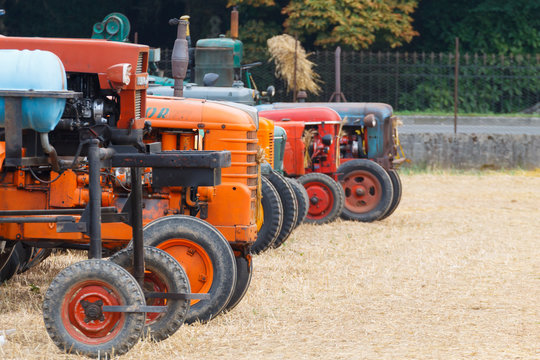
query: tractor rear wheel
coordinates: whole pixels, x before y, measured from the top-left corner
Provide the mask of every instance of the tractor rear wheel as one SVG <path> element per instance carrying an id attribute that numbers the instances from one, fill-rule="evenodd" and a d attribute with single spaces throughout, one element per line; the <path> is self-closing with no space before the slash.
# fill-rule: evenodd
<path id="1" fill-rule="evenodd" d="M 344 195 L 342 187 L 333 179 L 329 176 L 321 173 L 309 173 L 297 179 L 305 188 L 308 194 L 309 200 L 309 207 L 305 222 L 315 224 L 323 224 L 331 222 L 335 220 L 343 210 L 344 202 Z"/>
<path id="2" fill-rule="evenodd" d="M 272 247 L 276 248 L 282 245 L 289 237 L 295 227 L 298 216 L 298 204 L 295 193 L 288 181 L 280 174 L 274 171 L 269 174 L 268 178 L 279 194 L 283 210 L 283 221 L 280 233 L 272 245 Z"/>
<path id="3" fill-rule="evenodd" d="M 245 257 L 243 256 L 237 256 L 236 259 L 237 274 L 236 287 L 232 296 L 229 302 L 225 307 L 225 311 L 229 311 L 236 307 L 246 294 L 250 284 L 252 276 L 253 270 L 253 261 L 250 254 Z"/>
<path id="4" fill-rule="evenodd" d="M 401 180 L 397 171 L 392 169 L 388 171 L 388 173 L 392 182 L 393 192 L 392 202 L 389 209 L 387 211 L 379 220 L 385 219 L 393 213 L 397 208 L 400 202 L 402 195 L 402 184 Z"/>
<path id="5" fill-rule="evenodd" d="M 192 300 L 185 322 L 192 323 L 196 321 L 207 322 L 221 313 L 229 301 L 236 286 L 236 264 L 233 252 L 229 244 L 220 232 L 207 222 L 194 217 L 182 215 L 176 215 L 162 217 L 151 222 L 144 227 L 143 233 L 145 245 L 153 246 L 165 251 L 174 257 L 182 266 L 186 272 L 189 279 L 191 291 L 195 293 L 210 293 L 210 300 Z"/>
<path id="6" fill-rule="evenodd" d="M 164 251 L 154 247 L 148 246 L 144 246 L 144 252 L 145 272 L 144 276 L 143 291 L 147 292 L 170 293 L 190 293 L 189 279 L 181 265 L 170 255 Z M 146 304 L 150 306 L 167 306 L 167 311 L 159 313 L 146 313 L 146 322 L 144 334 L 149 336 L 156 341 L 161 341 L 168 338 L 177 331 L 179 327 L 183 324 L 190 305 L 190 300 L 182 300 L 151 298 L 146 298 Z M 133 275 L 134 271 L 133 262 L 134 256 L 134 252 L 132 247 L 120 251 L 109 258 L 109 260 L 127 270 Z"/>
<path id="7" fill-rule="evenodd" d="M 287 178 L 287 180 L 293 189 L 295 193 L 297 199 L 298 207 L 298 215 L 296 223 L 295 228 L 301 224 L 305 219 L 307 215 L 309 207 L 309 199 L 308 194 L 306 190 L 296 179 L 292 178 Z"/>
<path id="8" fill-rule="evenodd" d="M 347 220 L 355 220 L 365 222 L 372 222 L 381 219 L 389 209 L 392 202 L 393 194 L 392 182 L 387 172 L 378 164 L 372 161 L 364 159 L 356 159 L 344 163 L 338 168 L 339 180 L 345 192 L 345 205 L 341 216 Z"/>
<path id="9" fill-rule="evenodd" d="M 79 262 L 64 269 L 54 278 L 45 295 L 43 305 L 43 316 L 46 329 L 49 335 L 58 348 L 69 353 L 106 358 L 121 355 L 129 351 L 137 342 L 142 334 L 145 322 L 145 312 L 109 312 L 103 311 L 103 306 L 145 306 L 145 301 L 143 291 L 133 277 L 123 268 L 109 261 L 93 259 Z"/>
<path id="10" fill-rule="evenodd" d="M 279 195 L 273 185 L 266 177 L 261 176 L 262 188 L 261 210 L 263 214 L 263 221 L 258 230 L 257 240 L 251 245 L 251 254 L 258 254 L 268 249 L 273 243 L 279 235 L 283 221 L 283 209 Z"/>

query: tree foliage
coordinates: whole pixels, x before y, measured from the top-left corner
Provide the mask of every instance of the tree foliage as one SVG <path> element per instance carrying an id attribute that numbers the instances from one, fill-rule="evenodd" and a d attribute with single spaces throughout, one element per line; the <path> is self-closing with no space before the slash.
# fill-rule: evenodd
<path id="1" fill-rule="evenodd" d="M 323 47 L 348 46 L 353 49 L 367 48 L 376 40 L 387 43 L 390 47 L 395 47 L 410 41 L 416 34 L 411 25 L 412 19 L 410 15 L 414 10 L 417 4 L 418 0 L 388 0 L 384 1 L 364 0 L 293 0 L 277 3 L 272 0 L 230 0 L 228 5 L 245 5 L 255 7 L 282 7 L 282 13 L 285 17 L 284 26 L 286 32 L 297 34 L 302 38 L 314 37 L 313 45 Z"/>
<path id="2" fill-rule="evenodd" d="M 377 37 L 393 48 L 411 40 L 417 33 L 411 26 L 412 19 L 410 15 L 414 10 L 417 4 L 417 0 L 389 0 L 383 1 L 361 0 L 314 0 L 308 1 L 292 0 L 283 11 L 288 17 L 284 24 L 289 33 L 301 32 L 300 33 L 316 34 L 315 44 L 324 47 L 334 47 L 338 45 L 347 45 L 356 50 L 369 47 Z"/>
<path id="3" fill-rule="evenodd" d="M 515 54 L 534 53 L 540 51 L 540 2 L 527 0 L 482 0 L 478 1 L 462 0 L 440 0 L 436 1 L 421 1 L 414 17 L 414 23 L 421 35 L 413 41 L 412 48 L 428 51 L 452 51 L 455 37 L 460 37 L 461 49 L 465 51 L 491 53 L 511 53 Z"/>

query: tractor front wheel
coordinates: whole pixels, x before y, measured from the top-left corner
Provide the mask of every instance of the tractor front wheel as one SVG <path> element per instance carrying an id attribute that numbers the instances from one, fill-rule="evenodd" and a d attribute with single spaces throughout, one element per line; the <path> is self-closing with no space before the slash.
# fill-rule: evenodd
<path id="1" fill-rule="evenodd" d="M 343 190 L 337 182 L 329 176 L 321 173 L 309 173 L 297 179 L 304 187 L 308 193 L 309 203 L 309 207 L 305 222 L 315 224 L 323 224 L 331 222 L 335 220 L 343 210 L 344 202 L 344 195 Z"/>
<path id="2" fill-rule="evenodd" d="M 298 215 L 296 223 L 295 228 L 299 226 L 305 219 L 307 215 L 309 207 L 309 199 L 308 194 L 306 190 L 296 179 L 292 178 L 287 178 L 287 180 L 293 189 L 295 193 L 297 199 L 298 207 Z"/>
<path id="3" fill-rule="evenodd" d="M 262 176 L 261 178 L 262 184 L 262 191 L 261 208 L 259 209 L 262 213 L 262 223 L 258 224 L 258 232 L 256 241 L 251 245 L 251 254 L 258 254 L 265 251 L 272 245 L 279 235 L 283 221 L 283 209 L 279 195 L 273 185 L 266 177 Z"/>
<path id="4" fill-rule="evenodd" d="M 195 293 L 210 293 L 210 300 L 192 300 L 185 322 L 192 323 L 196 321 L 207 322 L 221 313 L 229 301 L 236 286 L 236 263 L 232 248 L 220 232 L 207 222 L 194 217 L 182 215 L 176 215 L 162 217 L 151 222 L 144 227 L 143 234 L 145 245 L 153 246 L 163 250 L 173 256 L 183 267 L 189 279 L 191 291 Z"/>
<path id="5" fill-rule="evenodd" d="M 154 247 L 144 246 L 144 259 L 145 269 L 143 287 L 143 291 L 147 292 L 168 293 L 190 293 L 189 279 L 181 265 L 170 255 L 164 251 Z M 146 298 L 146 304 L 150 306 L 167 306 L 167 312 L 154 313 L 148 312 L 146 315 L 146 320 L 145 335 L 149 336 L 155 341 L 161 341 L 169 337 L 177 331 L 179 327 L 183 324 L 190 305 L 190 300 L 183 300 L 152 298 Z M 109 260 L 127 270 L 133 275 L 134 271 L 133 263 L 134 255 L 134 249 L 131 247 L 120 251 L 109 258 Z"/>
<path id="6" fill-rule="evenodd" d="M 347 220 L 355 220 L 365 222 L 372 222 L 381 219 L 389 209 L 392 202 L 393 194 L 392 182 L 387 172 L 378 164 L 372 161 L 363 159 L 356 159 L 344 163 L 338 168 L 339 180 L 345 193 L 345 205 L 341 216 Z"/>
<path id="7" fill-rule="evenodd" d="M 281 246 L 289 237 L 295 227 L 298 216 L 298 204 L 295 193 L 291 186 L 284 176 L 274 171 L 269 174 L 268 178 L 278 193 L 280 198 L 283 210 L 283 223 L 279 234 L 272 245 L 275 248 Z"/>
<path id="8" fill-rule="evenodd" d="M 385 214 L 379 220 L 385 219 L 393 213 L 397 208 L 400 202 L 402 195 L 402 184 L 401 180 L 397 171 L 392 169 L 388 171 L 388 173 L 392 182 L 393 192 L 392 202 L 389 208 Z"/>
<path id="9" fill-rule="evenodd" d="M 226 306 L 224 311 L 229 311 L 236 307 L 246 294 L 250 284 L 252 276 L 253 270 L 253 260 L 251 254 L 246 256 L 237 256 L 236 258 L 237 276 L 236 287 L 232 296 L 229 302 Z"/>
<path id="10" fill-rule="evenodd" d="M 133 277 L 124 269 L 110 261 L 94 259 L 78 262 L 64 269 L 54 278 L 45 295 L 43 306 L 43 316 L 46 329 L 53 342 L 62 350 L 70 353 L 105 358 L 121 355 L 129 351 L 137 342 L 142 334 L 145 323 L 145 312 L 111 312 L 103 311 L 103 306 L 145 306 L 145 301 L 143 291 Z"/>

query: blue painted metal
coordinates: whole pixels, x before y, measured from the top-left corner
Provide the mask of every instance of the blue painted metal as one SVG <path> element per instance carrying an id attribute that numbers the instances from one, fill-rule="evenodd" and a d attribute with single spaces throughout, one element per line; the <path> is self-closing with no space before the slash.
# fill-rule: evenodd
<path id="1" fill-rule="evenodd" d="M 106 16 L 102 22 L 95 23 L 93 27 L 93 32 L 91 38 L 96 39 L 103 39 L 112 41 L 127 42 L 129 41 L 130 23 L 128 19 L 124 14 L 120 13 L 111 13 Z"/>
<path id="2" fill-rule="evenodd" d="M 185 84 L 184 87 L 183 92 L 184 97 L 189 98 L 223 101 L 227 101 L 239 103 L 247 105 L 255 105 L 257 98 L 257 92 L 252 89 L 246 88 L 242 86 L 224 87 L 211 87 L 198 86 L 195 84 Z M 162 96 L 173 96 L 173 88 L 170 86 L 150 86 L 147 93 L 151 95 Z"/>
<path id="3" fill-rule="evenodd" d="M 37 50 L 33 51 L 25 50 L 0 50 L 0 90 L 31 90 L 54 91 L 67 90 L 67 82 L 64 67 L 60 59 L 54 54 L 50 52 Z M 22 129 L 32 129 L 38 132 L 48 132 L 54 129 L 58 123 L 64 110 L 66 100 L 59 98 L 22 98 Z M 5 120 L 5 101 L 0 96 L 0 127 L 3 127 Z"/>

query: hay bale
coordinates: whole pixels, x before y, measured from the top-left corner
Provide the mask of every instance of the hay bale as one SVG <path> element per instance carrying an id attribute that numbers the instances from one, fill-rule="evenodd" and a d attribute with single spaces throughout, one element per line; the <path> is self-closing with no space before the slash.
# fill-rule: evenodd
<path id="1" fill-rule="evenodd" d="M 276 76 L 285 80 L 287 84 L 288 91 L 293 91 L 294 85 L 295 51 L 295 44 L 296 46 L 296 91 L 302 90 L 310 92 L 317 95 L 321 89 L 318 83 L 322 83 L 319 76 L 313 69 L 315 64 L 308 59 L 309 54 L 307 54 L 303 47 L 290 35 L 284 34 L 267 39 L 268 49 L 271 56 L 270 60 L 275 62 L 276 68 Z"/>

